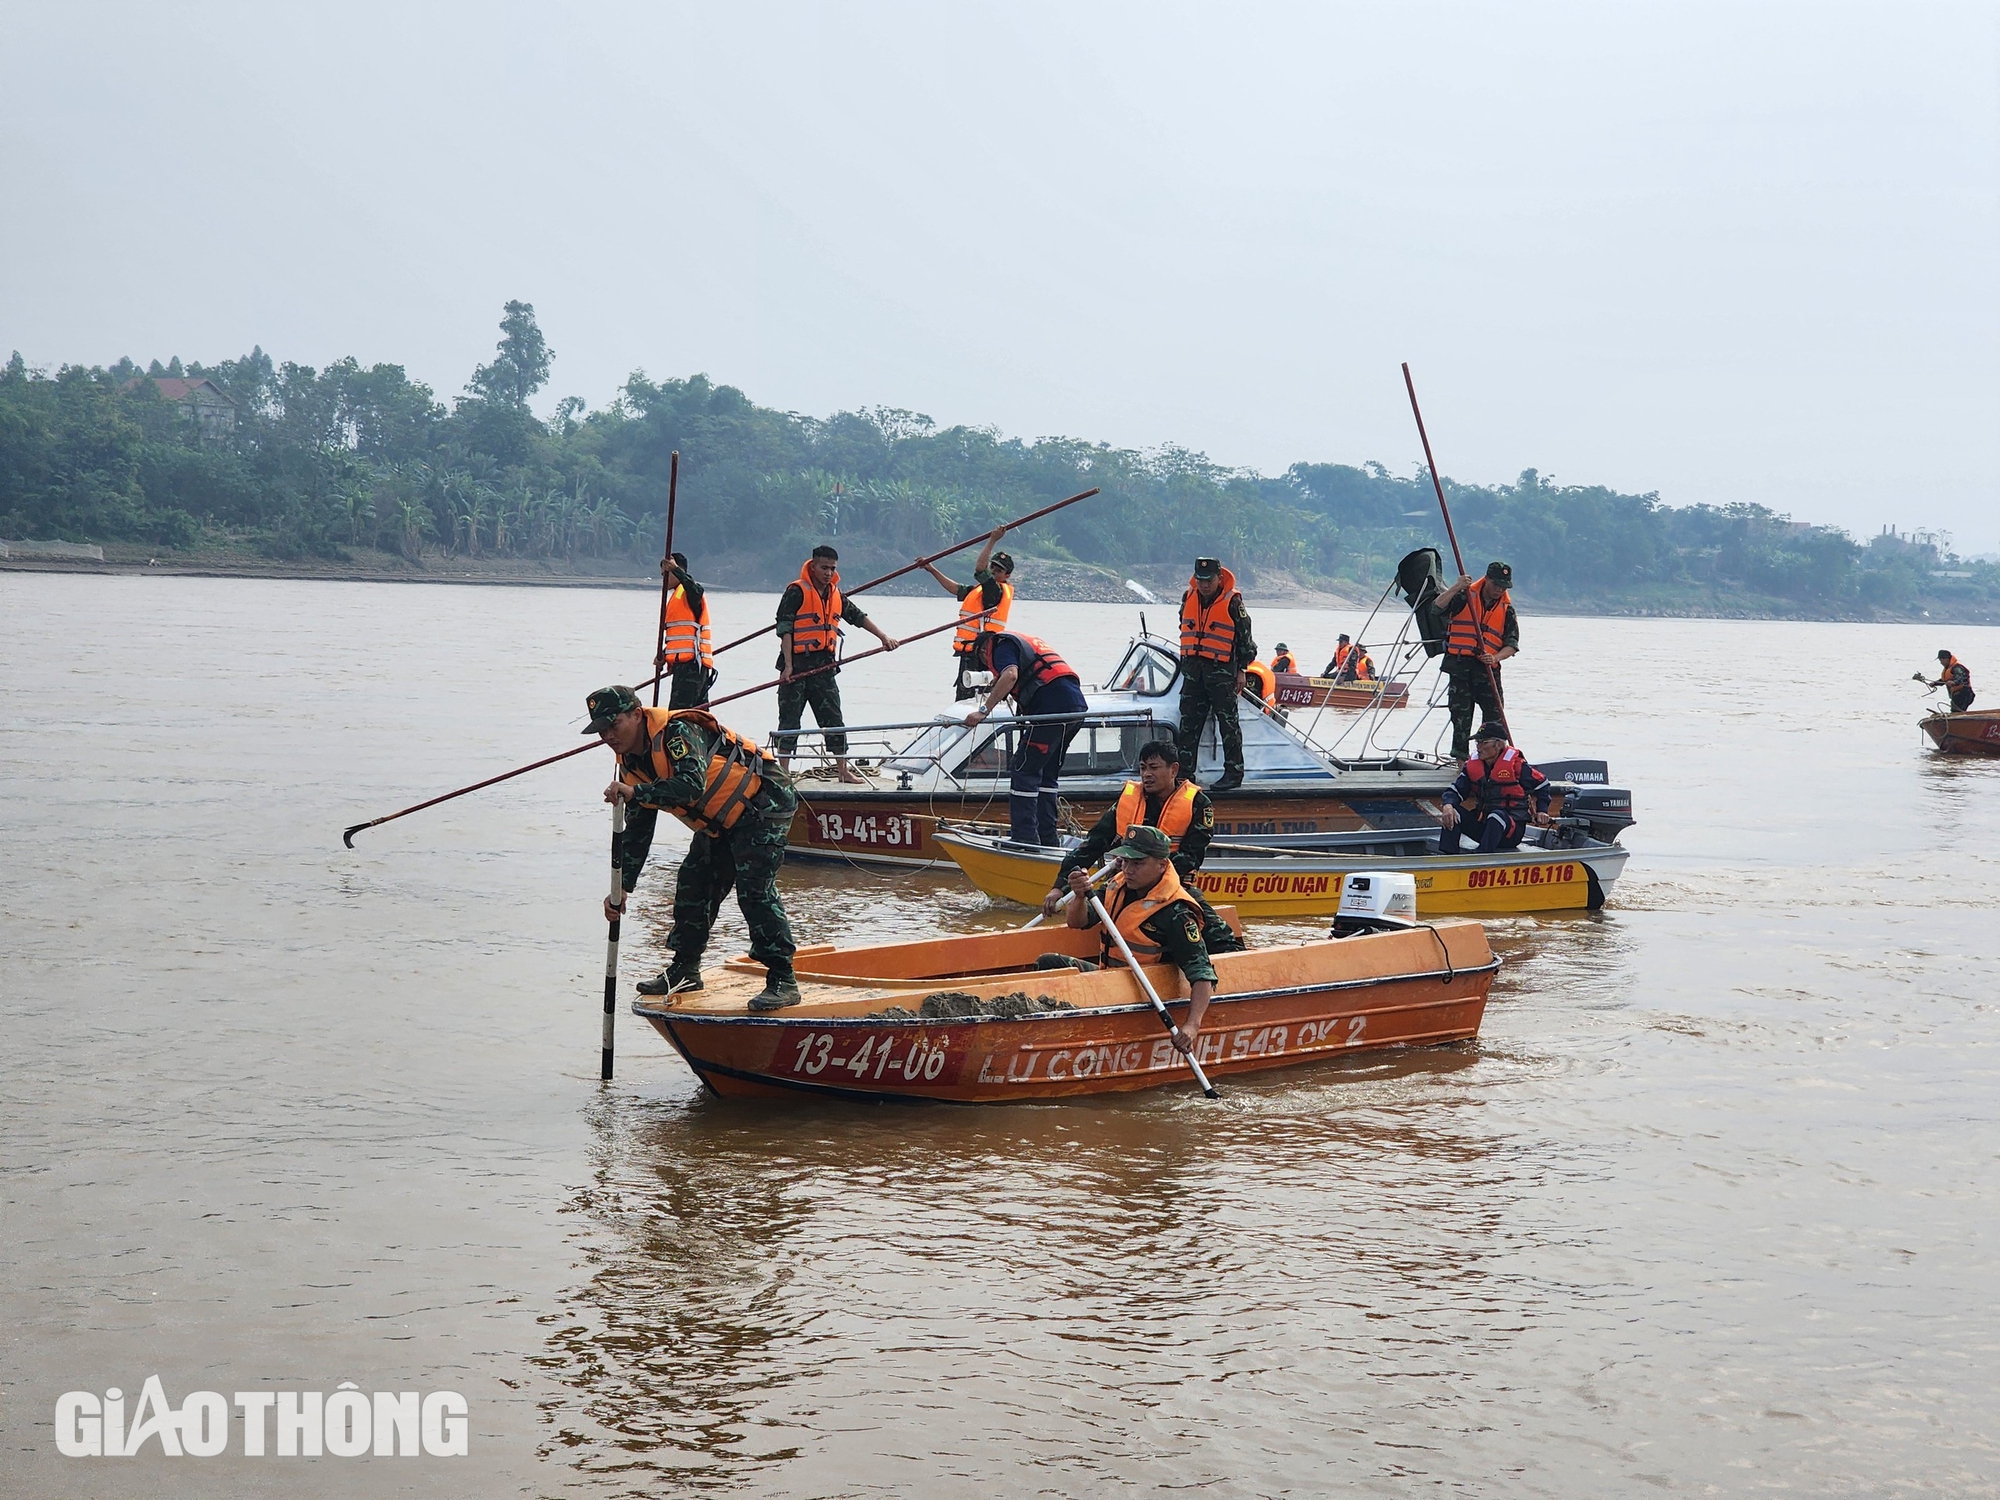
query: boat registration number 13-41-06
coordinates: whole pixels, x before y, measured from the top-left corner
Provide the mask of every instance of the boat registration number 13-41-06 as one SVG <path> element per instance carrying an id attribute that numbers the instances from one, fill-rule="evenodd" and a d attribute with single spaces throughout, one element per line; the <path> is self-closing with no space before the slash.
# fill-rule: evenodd
<path id="1" fill-rule="evenodd" d="M 948 1057 L 949 1035 L 934 1040 L 920 1035 L 898 1054 L 899 1038 L 893 1034 L 868 1033 L 858 1039 L 810 1031 L 796 1043 L 795 1055 L 778 1059 L 788 1072 L 798 1077 L 817 1078 L 827 1075 L 830 1082 L 841 1081 L 832 1075 L 844 1073 L 855 1079 L 873 1082 L 935 1082 L 944 1071 Z M 780 1046 L 791 1050 L 789 1039 Z"/>
<path id="2" fill-rule="evenodd" d="M 897 815 L 822 813 L 813 813 L 814 842 L 834 845 L 847 844 L 915 848 L 922 840 L 914 817 Z"/>

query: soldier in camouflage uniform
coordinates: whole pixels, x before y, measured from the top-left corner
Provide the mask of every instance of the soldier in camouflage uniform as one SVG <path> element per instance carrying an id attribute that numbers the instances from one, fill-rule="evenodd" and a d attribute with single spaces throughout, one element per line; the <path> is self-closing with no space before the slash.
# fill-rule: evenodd
<path id="1" fill-rule="evenodd" d="M 753 1010 L 768 1011 L 798 1003 L 800 997 L 793 971 L 795 944 L 775 882 L 798 797 L 790 781 L 770 757 L 720 725 L 704 711 L 644 709 L 630 688 L 615 685 L 588 695 L 589 733 L 596 733 L 618 754 L 620 776 L 605 790 L 605 799 L 629 802 L 621 887 L 629 896 L 648 857 L 660 809 L 665 808 L 694 828 L 694 837 L 677 875 L 673 928 L 667 940 L 675 958 L 664 974 L 637 987 L 644 994 L 679 993 L 702 989 L 700 966 L 713 924 L 732 885 L 750 933 L 750 957 L 766 966 L 766 988 L 748 1003 Z M 740 774 L 760 781 L 727 827 L 703 820 L 702 810 L 723 801 L 724 782 Z M 607 918 L 623 911 L 606 900 Z"/>
<path id="2" fill-rule="evenodd" d="M 1257 656 L 1251 621 L 1233 574 L 1215 558 L 1198 558 L 1183 598 L 1180 617 L 1182 682 L 1178 731 L 1182 766 L 1191 778 L 1196 770 L 1202 732 L 1211 713 L 1217 722 L 1224 763 L 1224 774 L 1206 790 L 1212 793 L 1230 792 L 1243 784 L 1246 763 L 1237 701 L 1245 685 L 1245 670 Z"/>

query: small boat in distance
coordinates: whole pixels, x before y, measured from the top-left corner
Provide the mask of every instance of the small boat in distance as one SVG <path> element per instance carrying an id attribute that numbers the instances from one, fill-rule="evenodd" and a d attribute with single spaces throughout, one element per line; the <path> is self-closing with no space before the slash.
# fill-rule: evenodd
<path id="1" fill-rule="evenodd" d="M 1920 723 L 1921 729 L 1931 740 L 1936 751 L 1943 754 L 1979 757 L 2000 757 L 2000 709 L 1959 712 L 1932 711 Z"/>
<path id="2" fill-rule="evenodd" d="M 1388 710 L 1406 707 L 1409 695 L 1409 683 L 1382 679 L 1340 680 L 1291 674 L 1275 674 L 1275 700 L 1280 709 L 1324 707 L 1359 710 L 1379 706 Z"/>
<path id="3" fill-rule="evenodd" d="M 774 1014 L 751 1014 L 745 1002 L 763 986 L 763 968 L 743 957 L 706 972 L 700 992 L 636 1000 L 631 1012 L 652 1025 L 719 1097 L 771 1100 L 808 1095 L 864 1101 L 992 1103 L 1193 1084 L 1192 1069 L 1172 1045 L 1131 970 L 1036 969 L 1045 952 L 1097 959 L 1098 934 L 1059 926 L 866 946 L 801 948 L 794 958 L 802 1003 Z M 1462 1042 L 1477 1036 L 1497 962 L 1478 923 L 1446 921 L 1406 929 L 1214 955 L 1219 983 L 1195 1046 L 1211 1078 L 1320 1062 L 1372 1051 Z M 1161 965 L 1144 971 L 1178 1022 L 1186 1016 L 1187 985 L 1176 967 Z"/>
<path id="4" fill-rule="evenodd" d="M 1243 918 L 1273 919 L 1330 916 L 1338 909 L 1347 875 L 1379 870 L 1409 873 L 1415 878 L 1421 915 L 1493 915 L 1600 908 L 1629 858 L 1629 851 L 1571 830 L 1533 830 L 1550 841 L 1503 853 L 1443 855 L 1436 852 L 1436 827 L 1271 837 L 1254 844 L 1213 841 L 1203 867 L 1184 883 L 1214 904 L 1230 903 Z M 1016 844 L 999 828 L 943 821 L 933 835 L 974 884 L 989 895 L 1036 907 L 1052 887 L 1063 851 Z"/>

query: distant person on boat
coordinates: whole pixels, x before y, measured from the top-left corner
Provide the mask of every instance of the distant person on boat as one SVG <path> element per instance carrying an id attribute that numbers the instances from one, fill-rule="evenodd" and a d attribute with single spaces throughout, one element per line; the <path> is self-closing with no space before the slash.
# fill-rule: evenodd
<path id="1" fill-rule="evenodd" d="M 637 986 L 641 994 L 670 994 L 702 989 L 701 962 L 716 915 L 732 885 L 749 933 L 749 953 L 767 969 L 764 989 L 747 1003 L 752 1010 L 769 1011 L 798 1003 L 793 936 L 775 882 L 798 797 L 788 777 L 756 743 L 726 728 L 705 710 L 644 708 L 629 687 L 613 686 L 588 694 L 588 734 L 597 734 L 618 756 L 618 777 L 604 790 L 605 801 L 628 803 L 621 885 L 626 901 L 604 903 L 607 920 L 621 916 L 649 855 L 660 809 L 665 809 L 695 832 L 676 878 L 673 927 L 666 941 L 675 956 L 666 972 Z"/>
<path id="2" fill-rule="evenodd" d="M 1242 785 L 1245 766 L 1242 733 L 1236 702 L 1245 684 L 1245 669 L 1257 656 L 1251 621 L 1232 572 L 1214 558 L 1198 558 L 1180 610 L 1182 685 L 1179 713 L 1178 738 L 1184 763 L 1192 774 L 1197 765 L 1201 735 L 1211 714 L 1215 717 L 1223 752 L 1224 774 L 1208 789 L 1212 792 L 1228 792 Z"/>
<path id="3" fill-rule="evenodd" d="M 1365 682 L 1375 680 L 1376 676 L 1374 665 L 1364 646 L 1358 643 L 1345 650 L 1344 660 L 1335 674 L 1335 680 L 1339 682 Z"/>
<path id="4" fill-rule="evenodd" d="M 676 551 L 662 566 L 663 578 L 672 589 L 662 612 L 661 647 L 655 662 L 656 669 L 671 672 L 670 708 L 678 709 L 705 705 L 717 676 L 713 658 L 710 619 L 703 586 L 689 575 L 686 556 Z"/>
<path id="5" fill-rule="evenodd" d="M 816 546 L 796 581 L 786 587 L 776 611 L 776 626 L 781 648 L 779 657 L 778 732 L 774 739 L 780 768 L 787 768 L 798 739 L 783 732 L 800 727 L 805 707 L 810 704 L 817 725 L 823 727 L 845 723 L 837 680 L 840 625 L 844 622 L 872 632 L 887 650 L 894 651 L 900 643 L 880 629 L 851 599 L 844 599 L 838 587 L 837 551 L 829 545 Z M 826 752 L 834 756 L 837 779 L 848 784 L 866 781 L 848 763 L 846 734 L 824 735 Z"/>
<path id="6" fill-rule="evenodd" d="M 1203 941 L 1200 905 L 1185 890 L 1171 861 L 1172 842 L 1162 830 L 1138 824 L 1108 853 L 1123 866 L 1103 893 L 1103 905 L 1141 967 L 1161 962 L 1178 967 L 1189 984 L 1190 1000 L 1186 1020 L 1173 1029 L 1173 1044 L 1185 1054 L 1192 1051 L 1216 984 L 1216 974 Z M 1090 882 L 1086 870 L 1072 871 L 1066 921 L 1069 928 L 1086 930 L 1102 926 L 1089 901 Z M 1099 967 L 1123 966 L 1124 958 L 1111 936 L 1102 935 Z M 1086 962 L 1068 958 L 1064 966 L 1091 968 Z"/>
<path id="7" fill-rule="evenodd" d="M 1936 680 L 1922 678 L 1922 674 L 1916 674 L 1918 680 L 1933 688 L 1944 687 L 1948 690 L 1951 712 L 1960 713 L 1970 710 L 1976 696 L 1972 688 L 1969 669 L 1948 650 L 1941 650 L 1936 654 L 1940 665 L 1940 674 Z"/>
<path id="8" fill-rule="evenodd" d="M 994 676 L 982 705 L 962 721 L 970 728 L 983 722 L 1003 698 L 1013 698 L 1017 717 L 1044 720 L 1024 727 L 1011 767 L 1009 799 L 1010 838 L 1018 843 L 1048 847 L 1060 846 L 1058 786 L 1063 758 L 1087 708 L 1078 674 L 1042 639 L 1010 632 L 980 632 L 974 640 L 968 668 Z"/>
<path id="9" fill-rule="evenodd" d="M 1212 802 L 1199 786 L 1185 776 L 1178 748 L 1170 739 L 1143 743 L 1137 756 L 1138 780 L 1127 782 L 1117 802 L 1102 814 L 1079 846 L 1064 855 L 1043 905 L 1044 915 L 1052 917 L 1067 898 L 1071 873 L 1096 868 L 1135 826 L 1159 828 L 1172 841 L 1171 860 L 1189 895 L 1200 904 L 1203 914 L 1203 939 L 1210 952 L 1239 951 L 1244 943 L 1212 909 L 1192 882 L 1206 856 L 1215 823 Z"/>
<path id="10" fill-rule="evenodd" d="M 1438 598 L 1435 605 L 1448 622 L 1442 668 L 1448 683 L 1448 709 L 1452 730 L 1451 758 L 1465 760 L 1470 750 L 1470 733 L 1475 707 L 1486 721 L 1504 719 L 1500 664 L 1517 654 L 1519 643 L 1518 621 L 1511 600 L 1512 567 L 1501 561 L 1492 561 L 1478 583 L 1465 574 Z"/>
<path id="11" fill-rule="evenodd" d="M 1439 854 L 1464 853 L 1461 840 L 1469 835 L 1477 839 L 1477 853 L 1496 853 L 1518 848 L 1530 823 L 1546 827 L 1553 791 L 1546 776 L 1529 764 L 1519 750 L 1509 744 L 1506 730 L 1498 722 L 1488 721 L 1477 732 L 1477 754 L 1468 759 L 1454 783 L 1444 791 Z"/>
<path id="12" fill-rule="evenodd" d="M 1291 654 L 1286 643 L 1280 642 L 1270 664 L 1271 668 L 1275 673 L 1293 675 L 1297 675 L 1298 669 L 1295 658 Z"/>
<path id="13" fill-rule="evenodd" d="M 927 561 L 923 565 L 933 578 L 960 602 L 960 623 L 952 641 L 957 668 L 955 698 L 961 701 L 975 696 L 979 690 L 965 683 L 967 665 L 976 636 L 982 632 L 997 633 L 1006 630 L 1014 595 L 1011 583 L 1015 564 L 1009 553 L 994 550 L 1007 529 L 1003 525 L 992 530 L 975 562 L 972 583 L 960 585 Z"/>
<path id="14" fill-rule="evenodd" d="M 1245 684 L 1255 696 L 1268 709 L 1276 709 L 1276 675 L 1271 667 L 1260 661 L 1253 661 L 1244 668 Z"/>
<path id="15" fill-rule="evenodd" d="M 1335 652 L 1321 675 L 1330 679 L 1339 680 L 1352 651 L 1349 635 L 1343 633 L 1338 636 Z"/>

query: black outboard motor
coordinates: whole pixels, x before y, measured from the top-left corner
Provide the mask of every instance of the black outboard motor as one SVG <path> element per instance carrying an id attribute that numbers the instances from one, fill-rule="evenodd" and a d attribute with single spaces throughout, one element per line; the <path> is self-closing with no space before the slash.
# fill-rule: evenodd
<path id="1" fill-rule="evenodd" d="M 1604 843 L 1615 842 L 1623 831 L 1635 824 L 1631 791 L 1609 786 L 1607 761 L 1591 759 L 1571 759 L 1535 763 L 1536 767 L 1551 780 L 1571 783 L 1576 789 L 1564 798 L 1563 817 L 1582 819 L 1587 825 L 1590 837 Z"/>

